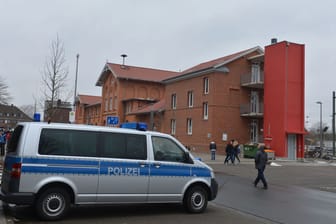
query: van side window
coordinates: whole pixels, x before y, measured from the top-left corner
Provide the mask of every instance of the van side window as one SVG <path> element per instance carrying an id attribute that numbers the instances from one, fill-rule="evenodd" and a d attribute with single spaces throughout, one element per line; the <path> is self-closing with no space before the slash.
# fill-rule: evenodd
<path id="1" fill-rule="evenodd" d="M 96 132 L 82 131 L 72 130 L 50 129 L 43 129 L 41 133 L 38 152 L 44 155 L 53 155 L 76 156 L 96 156 L 96 152 L 97 134 Z"/>
<path id="2" fill-rule="evenodd" d="M 7 152 L 16 152 L 19 141 L 23 128 L 23 127 L 24 126 L 20 125 L 16 127 L 13 133 L 14 134 L 12 134 L 7 146 Z"/>
<path id="3" fill-rule="evenodd" d="M 101 156 L 104 157 L 114 158 L 137 159 L 143 160 L 147 159 L 147 155 L 146 136 L 144 135 L 125 134 L 115 133 L 111 133 L 105 132 L 107 133 L 103 133 L 103 138 L 101 152 Z"/>
<path id="4" fill-rule="evenodd" d="M 153 135 L 152 140 L 153 147 L 154 153 L 154 159 L 158 161 L 162 161 L 181 162 L 185 162 L 186 160 L 186 156 L 184 150 L 179 147 L 175 142 L 170 139 L 161 137 L 154 137 Z"/>

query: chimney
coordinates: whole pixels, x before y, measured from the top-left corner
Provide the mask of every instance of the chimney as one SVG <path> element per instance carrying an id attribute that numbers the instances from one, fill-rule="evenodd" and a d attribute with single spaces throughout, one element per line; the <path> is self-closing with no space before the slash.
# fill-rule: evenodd
<path id="1" fill-rule="evenodd" d="M 277 38 L 272 38 L 271 40 L 271 44 L 276 44 L 277 42 Z"/>
<path id="2" fill-rule="evenodd" d="M 122 54 L 121 57 L 123 58 L 123 62 L 122 63 L 121 68 L 125 69 L 126 68 L 125 63 L 125 58 L 128 56 L 126 54 Z"/>

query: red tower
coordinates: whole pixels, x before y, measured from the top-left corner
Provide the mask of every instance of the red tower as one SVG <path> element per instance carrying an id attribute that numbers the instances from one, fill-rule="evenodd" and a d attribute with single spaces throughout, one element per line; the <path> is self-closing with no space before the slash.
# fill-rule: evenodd
<path id="1" fill-rule="evenodd" d="M 304 45 L 283 41 L 265 47 L 265 60 L 264 69 L 265 73 L 264 84 L 264 138 L 265 144 L 275 151 L 276 156 L 290 159 L 303 158 L 304 154 L 304 136 L 305 132 L 304 125 L 304 99 L 305 73 L 304 69 L 305 65 L 305 52 Z"/>

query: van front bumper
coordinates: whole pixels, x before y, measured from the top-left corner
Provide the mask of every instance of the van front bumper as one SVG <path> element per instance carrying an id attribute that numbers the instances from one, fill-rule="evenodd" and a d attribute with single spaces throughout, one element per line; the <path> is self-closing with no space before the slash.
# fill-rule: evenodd
<path id="1" fill-rule="evenodd" d="M 33 204 L 35 199 L 35 195 L 32 193 L 5 193 L 1 191 L 0 194 L 0 200 L 1 200 L 6 203 L 10 204 L 23 205 L 31 205 Z"/>
<path id="2" fill-rule="evenodd" d="M 211 194 L 209 200 L 210 201 L 215 199 L 217 195 L 218 191 L 218 183 L 215 178 L 212 178 L 211 181 L 211 187 L 210 185 Z"/>

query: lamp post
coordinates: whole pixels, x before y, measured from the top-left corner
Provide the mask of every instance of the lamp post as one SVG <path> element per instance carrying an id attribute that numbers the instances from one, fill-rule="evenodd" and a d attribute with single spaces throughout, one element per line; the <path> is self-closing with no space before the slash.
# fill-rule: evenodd
<path id="1" fill-rule="evenodd" d="M 323 133 L 322 126 L 322 103 L 321 101 L 317 101 L 319 102 L 315 102 L 320 105 L 320 150 L 322 150 Z"/>
<path id="2" fill-rule="evenodd" d="M 75 84 L 74 97 L 74 101 L 73 105 L 74 111 L 76 110 L 75 105 L 76 107 L 76 102 L 77 86 L 78 70 L 78 64 L 79 58 L 79 54 L 77 54 L 76 57 L 76 67 L 75 80 Z"/>

